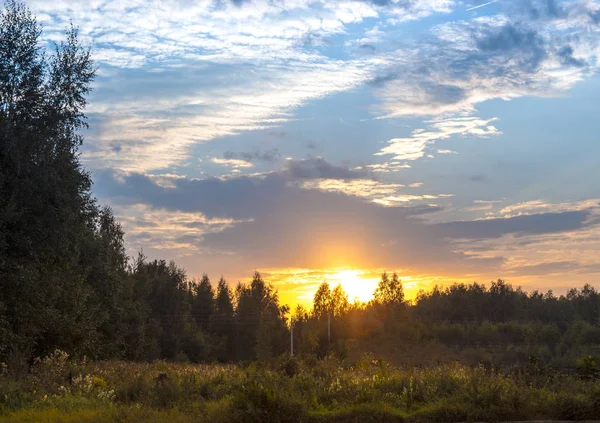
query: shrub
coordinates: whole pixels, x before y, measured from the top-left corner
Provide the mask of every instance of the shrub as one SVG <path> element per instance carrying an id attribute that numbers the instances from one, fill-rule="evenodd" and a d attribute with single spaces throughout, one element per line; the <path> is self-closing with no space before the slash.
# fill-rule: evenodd
<path id="1" fill-rule="evenodd" d="M 591 356 L 585 356 L 577 359 L 577 371 L 579 375 L 583 378 L 588 379 L 595 379 L 600 378 L 600 367 L 598 363 L 599 360 L 595 357 Z"/>
<path id="2" fill-rule="evenodd" d="M 273 386 L 266 386 L 258 382 L 252 381 L 234 396 L 231 406 L 231 422 L 255 423 L 296 423 L 306 421 L 307 417 L 307 411 L 300 399 L 294 398 L 292 392 L 277 389 Z"/>
<path id="3" fill-rule="evenodd" d="M 310 421 L 316 423 L 403 423 L 405 420 L 404 416 L 399 410 L 384 404 L 366 404 L 334 410 L 311 413 Z"/>

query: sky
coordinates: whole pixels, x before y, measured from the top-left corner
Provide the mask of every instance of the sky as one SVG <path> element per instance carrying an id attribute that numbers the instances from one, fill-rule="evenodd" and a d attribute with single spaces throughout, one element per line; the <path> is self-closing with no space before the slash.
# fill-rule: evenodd
<path id="1" fill-rule="evenodd" d="M 500 278 L 528 290 L 565 292 L 568 287 L 600 284 L 600 76 L 600 0 L 162 0 L 30 0 L 26 2 L 43 24 L 46 43 L 61 41 L 70 22 L 78 26 L 83 43 L 91 46 L 99 72 L 87 107 L 90 129 L 86 131 L 80 158 L 94 178 L 93 193 L 101 203 L 111 206 L 126 231 L 127 252 L 134 257 L 141 248 L 147 257 L 174 260 L 194 279 L 206 272 L 215 283 L 221 275 L 232 284 L 249 279 L 256 269 L 278 289 L 283 303 L 309 303 L 319 282 L 342 283 L 351 298 L 368 299 L 382 271 L 398 272 L 410 298 L 419 290 L 456 282 L 488 282 Z"/>

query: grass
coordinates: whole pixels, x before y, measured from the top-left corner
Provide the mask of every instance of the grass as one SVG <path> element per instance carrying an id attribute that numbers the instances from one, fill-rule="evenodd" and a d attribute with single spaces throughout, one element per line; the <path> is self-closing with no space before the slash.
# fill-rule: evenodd
<path id="1" fill-rule="evenodd" d="M 455 364 L 424 368 L 400 368 L 366 357 L 351 366 L 333 359 L 319 360 L 300 360 L 281 358 L 267 364 L 254 363 L 245 365 L 194 365 L 159 362 L 147 364 L 120 362 L 104 362 L 84 363 L 72 361 L 62 354 L 36 363 L 27 377 L 17 381 L 5 376 L 0 377 L 0 423 L 9 422 L 168 422 L 172 423 L 269 422 L 343 423 L 350 422 L 443 422 L 556 419 L 580 420 L 597 418 L 600 414 L 600 381 L 545 370 L 529 373 L 523 369 L 507 372 Z"/>

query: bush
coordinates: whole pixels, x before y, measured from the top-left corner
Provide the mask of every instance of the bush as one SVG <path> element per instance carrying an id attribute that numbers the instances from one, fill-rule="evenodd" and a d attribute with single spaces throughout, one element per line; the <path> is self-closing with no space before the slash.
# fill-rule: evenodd
<path id="1" fill-rule="evenodd" d="M 392 407 L 382 404 L 368 404 L 328 411 L 312 413 L 310 421 L 316 423 L 403 423 L 405 420 L 404 415 L 398 410 Z"/>
<path id="2" fill-rule="evenodd" d="M 599 361 L 596 357 L 590 356 L 585 356 L 577 359 L 577 371 L 579 375 L 583 378 L 588 379 L 595 379 L 600 378 L 600 367 L 598 363 Z"/>
<path id="3" fill-rule="evenodd" d="M 258 382 L 253 381 L 234 396 L 231 406 L 230 422 L 257 423 L 294 423 L 306 421 L 307 417 L 307 411 L 302 402 L 298 399 L 293 397 L 293 392 L 287 392 L 277 389 L 273 386 L 265 386 Z"/>
<path id="4" fill-rule="evenodd" d="M 300 371 L 300 362 L 297 358 L 286 356 L 283 362 L 278 369 L 289 377 L 293 377 L 297 375 Z"/>

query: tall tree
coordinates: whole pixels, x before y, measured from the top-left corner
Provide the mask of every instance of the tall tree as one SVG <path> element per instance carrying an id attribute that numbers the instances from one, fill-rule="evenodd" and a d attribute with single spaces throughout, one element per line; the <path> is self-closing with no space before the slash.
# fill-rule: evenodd
<path id="1" fill-rule="evenodd" d="M 215 304 L 214 292 L 210 281 L 207 275 L 205 273 L 202 277 L 201 281 L 194 286 L 193 293 L 192 313 L 197 323 L 198 327 L 205 331 L 209 331 L 211 315 L 213 315 Z"/>
<path id="2" fill-rule="evenodd" d="M 332 314 L 337 317 L 341 316 L 347 312 L 350 307 L 350 304 L 348 300 L 348 294 L 344 290 L 341 284 L 338 284 L 331 293 L 331 299 L 330 306 Z"/>
<path id="3" fill-rule="evenodd" d="M 233 297 L 225 279 L 222 276 L 218 283 L 215 301 L 215 309 L 211 319 L 211 333 L 220 338 L 219 348 L 217 349 L 216 358 L 221 361 L 227 361 L 235 359 L 235 337 Z"/>
<path id="4" fill-rule="evenodd" d="M 97 328 L 103 323 L 104 314 L 98 312 L 94 299 L 94 290 L 90 282 L 88 246 L 93 245 L 97 235 L 100 212 L 90 194 L 90 177 L 80 166 L 77 151 L 82 139 L 78 131 L 86 126 L 86 118 L 83 112 L 95 73 L 89 50 L 80 45 L 75 27 L 66 32 L 66 40 L 56 47 L 48 61 L 40 44 L 41 28 L 29 10 L 20 2 L 9 0 L 0 15 L 0 235 L 0 301 L 11 334 L 0 342 L 9 342 L 12 348 L 28 349 L 38 354 L 59 347 L 82 353 L 93 353 L 99 336 Z"/>
<path id="5" fill-rule="evenodd" d="M 331 290 L 329 285 L 327 282 L 323 282 L 318 288 L 314 295 L 313 302 L 313 314 L 316 318 L 321 319 L 327 317 L 327 314 L 331 312 Z"/>
<path id="6" fill-rule="evenodd" d="M 385 271 L 382 275 L 377 288 L 374 294 L 374 301 L 383 305 L 398 305 L 404 303 L 404 293 L 403 286 L 396 272 L 394 272 L 391 279 L 389 277 Z"/>
<path id="7" fill-rule="evenodd" d="M 236 290 L 237 303 L 236 316 L 236 351 L 238 359 L 247 360 L 257 358 L 269 358 L 275 354 L 279 354 L 286 349 L 288 332 L 285 315 L 289 310 L 288 306 L 280 306 L 277 291 L 271 286 L 266 284 L 259 273 L 255 271 L 250 286 L 239 284 Z"/>

